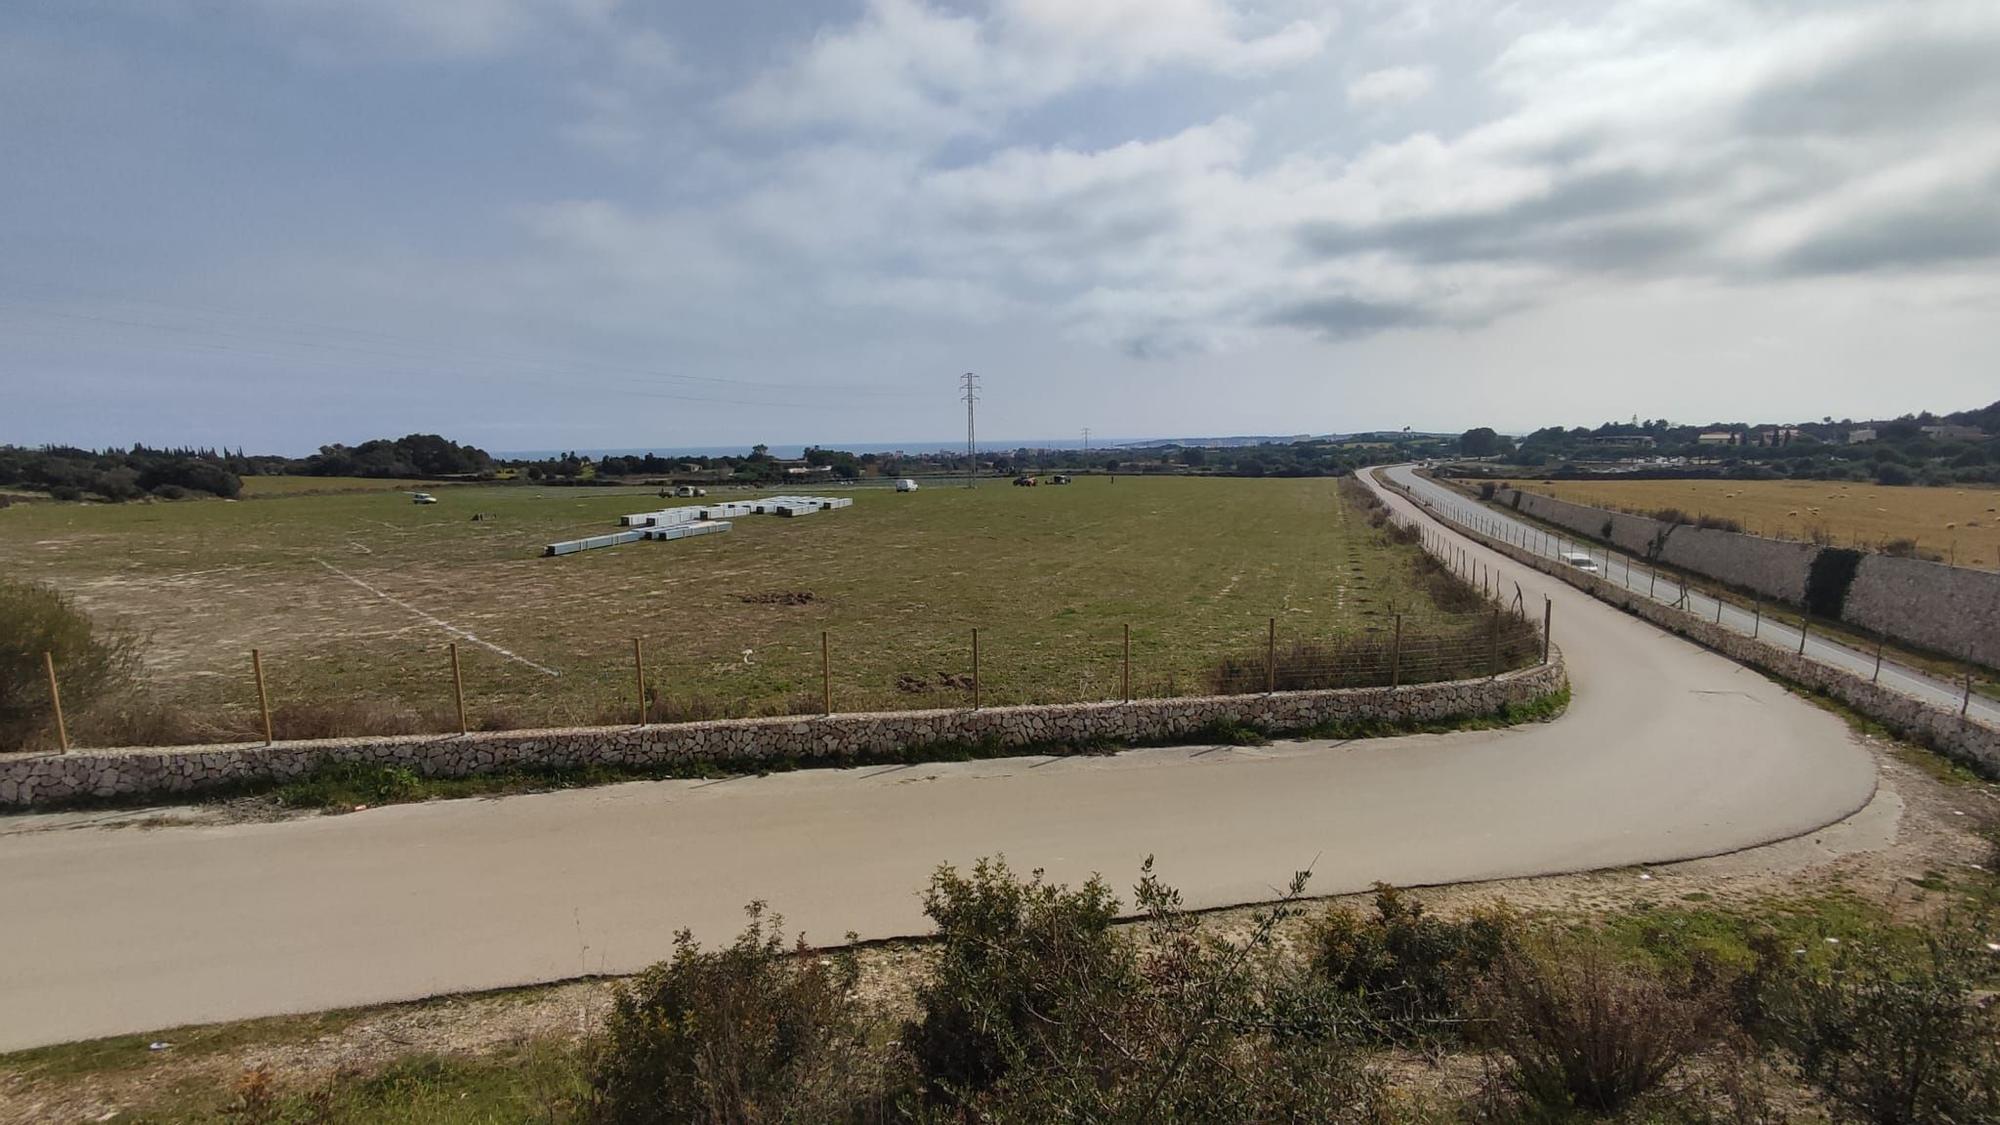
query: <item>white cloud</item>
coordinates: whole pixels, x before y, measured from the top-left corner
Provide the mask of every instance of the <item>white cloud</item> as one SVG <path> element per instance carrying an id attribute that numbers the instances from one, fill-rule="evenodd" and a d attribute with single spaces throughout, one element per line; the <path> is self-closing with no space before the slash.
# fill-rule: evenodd
<path id="1" fill-rule="evenodd" d="M 738 119 L 764 126 L 836 125 L 877 133 L 932 137 L 987 131 L 1009 113 L 1079 88 L 1129 82 L 1156 70 L 1173 67 L 1230 75 L 1255 75 L 1294 66 L 1322 51 L 1331 19 L 1297 20 L 1253 31 L 1250 19 L 1227 0 L 996 0 L 979 16 L 951 14 L 922 0 L 870 0 L 863 18 L 849 26 L 820 33 L 781 65 L 761 75 L 728 100 Z"/>
<path id="2" fill-rule="evenodd" d="M 1349 104 L 1362 107 L 1398 104 L 1413 101 L 1426 95 L 1433 88 L 1435 76 L 1431 68 L 1420 66 L 1399 66 L 1373 71 L 1351 82 L 1346 89 Z"/>

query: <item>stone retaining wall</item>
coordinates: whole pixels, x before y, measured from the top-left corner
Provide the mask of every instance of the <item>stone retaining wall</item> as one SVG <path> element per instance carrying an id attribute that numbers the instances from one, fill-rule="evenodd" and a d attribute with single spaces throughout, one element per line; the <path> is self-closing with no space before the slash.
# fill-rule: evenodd
<path id="1" fill-rule="evenodd" d="M 1923 560 L 1871 554 L 1862 557 L 1841 613 L 1845 621 L 1940 652 L 1958 655 L 1992 668 L 2000 668 L 2000 574 L 1951 566 Z"/>
<path id="2" fill-rule="evenodd" d="M 1642 556 L 1796 606 L 1803 606 L 1808 577 L 1819 548 L 1813 544 L 1682 525 L 1563 501 L 1531 492 L 1505 488 L 1496 492 L 1496 500 L 1529 516 Z M 1909 644 L 1994 668 L 2000 665 L 2000 573 L 1953 567 L 1923 560 L 1866 554 L 1847 591 L 1840 619 Z"/>
<path id="3" fill-rule="evenodd" d="M 761 761 L 788 760 L 830 764 L 919 750 L 927 745 L 996 743 L 1003 747 L 1045 747 L 1160 741 L 1191 736 L 1224 720 L 1275 732 L 1340 721 L 1439 722 L 1531 703 L 1563 688 L 1567 682 L 1559 651 L 1549 663 L 1492 678 L 1402 686 L 1115 702 L 726 720 L 655 726 L 474 733 L 462 736 L 409 736 L 167 748 L 133 748 L 0 756 L 0 808 L 20 808 L 79 800 L 186 794 L 248 783 L 293 780 L 328 762 L 397 766 L 431 777 L 460 777 L 524 767 L 647 766 L 704 763 L 753 767 Z"/>
<path id="4" fill-rule="evenodd" d="M 1739 662 L 1836 698 L 1895 732 L 1974 767 L 1989 776 L 2000 776 L 2000 732 L 1859 676 L 1760 641 L 1623 588 L 1620 584 L 1540 557 L 1462 525 L 1437 509 L 1426 507 L 1426 511 L 1471 538 L 1522 563 L 1574 585 L 1600 599 Z"/>

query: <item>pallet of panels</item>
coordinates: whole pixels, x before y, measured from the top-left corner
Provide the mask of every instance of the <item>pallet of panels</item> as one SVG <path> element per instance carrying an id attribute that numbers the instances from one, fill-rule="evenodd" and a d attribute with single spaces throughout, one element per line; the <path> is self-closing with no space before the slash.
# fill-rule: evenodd
<path id="1" fill-rule="evenodd" d="M 553 543 L 546 545 L 544 551 L 544 557 L 548 557 L 571 554 L 587 550 L 609 547 L 638 541 L 644 536 L 643 532 L 634 530 Z"/>

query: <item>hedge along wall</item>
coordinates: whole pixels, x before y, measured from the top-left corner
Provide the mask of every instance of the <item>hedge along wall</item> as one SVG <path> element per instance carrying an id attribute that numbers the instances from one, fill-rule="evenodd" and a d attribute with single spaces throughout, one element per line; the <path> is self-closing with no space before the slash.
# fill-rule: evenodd
<path id="1" fill-rule="evenodd" d="M 1496 493 L 1497 501 L 1535 518 L 1602 541 L 1607 523 L 1611 526 L 1610 542 L 1622 549 L 1802 608 L 1810 602 L 1815 614 L 1844 621 L 1919 647 L 2000 669 L 2000 573 L 1951 567 L 1944 564 L 1875 554 L 1860 554 L 1850 577 L 1846 572 L 1847 550 L 1660 521 L 1561 501 L 1534 493 L 1510 489 Z"/>
<path id="2" fill-rule="evenodd" d="M 1558 650 L 1548 663 L 1486 679 L 1385 687 L 960 710 L 937 710 L 713 721 L 671 725 L 300 741 L 275 744 L 91 750 L 66 753 L 0 756 L 0 807 L 20 808 L 93 798 L 196 794 L 206 790 L 300 778 L 322 765 L 346 763 L 402 767 L 426 776 L 461 777 L 516 769 L 597 765 L 639 767 L 708 763 L 754 767 L 763 762 L 786 760 L 830 765 L 949 744 L 990 744 L 1002 747 L 1081 747 L 1193 737 L 1223 721 L 1279 732 L 1344 721 L 1422 723 L 1493 714 L 1504 707 L 1530 704 L 1564 688 L 1568 682 Z"/>
<path id="3" fill-rule="evenodd" d="M 2000 731 L 1941 709 L 1856 675 L 1773 646 L 1623 588 L 1621 584 L 1552 561 L 1464 526 L 1433 507 L 1426 511 L 1471 538 L 1522 563 L 1563 580 L 1606 602 L 1740 662 L 1840 700 L 1895 732 L 1967 764 L 1990 777 L 2000 777 Z"/>

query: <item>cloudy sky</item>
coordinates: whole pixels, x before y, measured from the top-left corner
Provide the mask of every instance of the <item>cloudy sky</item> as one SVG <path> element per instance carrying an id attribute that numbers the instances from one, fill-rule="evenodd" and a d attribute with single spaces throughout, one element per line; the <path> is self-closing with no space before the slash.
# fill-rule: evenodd
<path id="1" fill-rule="evenodd" d="M 981 431 L 996 438 L 1318 432 L 1385 427 L 1517 429 L 1627 417 L 1774 419 L 1968 408 L 2000 394 L 2000 3 L 1739 0 L 1483 3 L 1453 0 L 821 0 L 750 4 L 599 0 L 11 0 L 0 7 L 0 442 L 220 442 L 283 451 L 430 429 L 497 449 L 945 439 L 963 429 L 954 383 L 968 369 L 984 378 Z"/>

